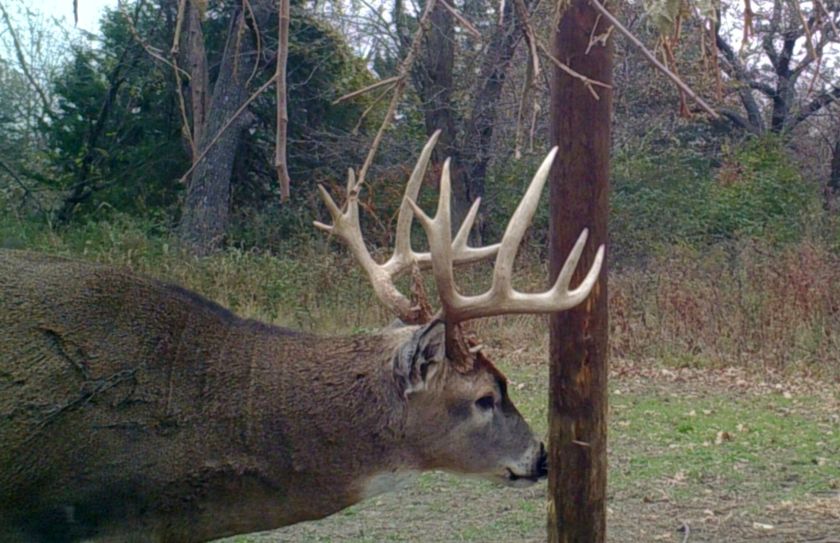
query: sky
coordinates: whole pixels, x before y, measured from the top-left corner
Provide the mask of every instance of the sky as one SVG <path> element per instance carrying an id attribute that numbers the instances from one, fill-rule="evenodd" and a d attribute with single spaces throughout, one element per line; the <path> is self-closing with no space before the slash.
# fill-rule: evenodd
<path id="1" fill-rule="evenodd" d="M 96 32 L 98 29 L 98 21 L 105 7 L 111 7 L 113 8 L 117 6 L 117 0 L 77 0 L 78 4 L 78 28 L 91 32 Z M 29 4 L 30 9 L 36 10 L 47 16 L 53 16 L 59 19 L 63 18 L 69 29 L 73 27 L 73 0 L 32 0 Z"/>

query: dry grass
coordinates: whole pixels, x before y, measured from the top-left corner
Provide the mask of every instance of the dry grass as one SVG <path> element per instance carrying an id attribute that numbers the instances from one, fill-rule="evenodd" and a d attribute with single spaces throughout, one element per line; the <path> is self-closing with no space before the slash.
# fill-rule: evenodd
<path id="1" fill-rule="evenodd" d="M 699 250 L 675 247 L 647 261 L 642 268 L 614 270 L 610 277 L 610 341 L 613 360 L 652 361 L 680 367 L 742 367 L 758 370 L 790 371 L 840 379 L 840 256 L 820 243 L 804 242 L 777 248 L 754 241 Z M 100 227 L 92 232 L 79 232 L 75 238 L 53 234 L 24 236 L 22 247 L 97 260 L 184 285 L 219 302 L 246 316 L 323 334 L 345 334 L 385 326 L 393 317 L 378 304 L 359 267 L 335 245 L 322 238 L 276 255 L 231 249 L 208 258 L 196 259 L 179 252 L 160 239 L 148 239 L 143 232 L 117 225 L 111 229 Z M 514 356 L 520 350 L 544 352 L 547 345 L 545 317 L 512 316 L 478 321 L 471 325 L 488 347 L 502 347 Z M 513 284 L 523 291 L 543 290 L 548 282 L 545 263 L 527 254 L 520 258 Z M 458 272 L 459 285 L 469 293 L 488 287 L 491 264 L 480 264 Z M 435 296 L 431 279 L 427 290 Z"/>
<path id="2" fill-rule="evenodd" d="M 701 254 L 691 251 L 676 251 L 654 261 L 647 270 L 613 275 L 611 287 L 611 344 L 613 357 L 639 360 L 653 358 L 680 366 L 718 367 L 735 366 L 766 370 L 796 370 L 840 378 L 840 257 L 815 244 L 803 243 L 775 250 L 756 244 L 745 244 L 725 251 L 720 249 Z"/>

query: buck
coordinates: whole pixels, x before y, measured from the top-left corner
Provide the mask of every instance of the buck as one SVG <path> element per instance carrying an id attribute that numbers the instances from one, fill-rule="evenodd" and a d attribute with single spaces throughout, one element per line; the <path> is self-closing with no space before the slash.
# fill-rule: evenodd
<path id="1" fill-rule="evenodd" d="M 397 221 L 394 255 L 382 265 L 373 260 L 363 241 L 358 215 L 358 188 L 350 171 L 346 207 L 343 211 L 322 187 L 323 199 L 334 223 L 316 225 L 342 239 L 369 276 L 376 294 L 407 325 L 390 327 L 375 334 L 325 338 L 246 320 L 188 290 L 104 266 L 36 254 L 8 251 L 0 253 L 0 541 L 201 541 L 324 517 L 388 488 L 404 476 L 427 469 L 479 475 L 513 486 L 528 485 L 547 475 L 545 450 L 511 402 L 503 375 L 460 331 L 460 322 L 505 313 L 538 313 L 565 310 L 585 299 L 600 273 L 603 246 L 579 287 L 568 287 L 587 237 L 584 230 L 550 291 L 526 295 L 511 288 L 511 273 L 518 246 L 533 215 L 556 149 L 543 161 L 498 245 L 470 248 L 466 238 L 478 211 L 476 202 L 453 241 L 451 236 L 449 162 L 443 166 L 437 214 L 430 218 L 415 203 L 436 136 L 427 143 L 410 178 Z M 415 268 L 433 270 L 442 309 L 434 316 L 395 288 L 394 278 Z M 453 277 L 453 266 L 496 256 L 491 289 L 474 297 L 459 293 Z M 428 235 L 429 253 L 412 251 L 409 231 L 415 215 Z"/>

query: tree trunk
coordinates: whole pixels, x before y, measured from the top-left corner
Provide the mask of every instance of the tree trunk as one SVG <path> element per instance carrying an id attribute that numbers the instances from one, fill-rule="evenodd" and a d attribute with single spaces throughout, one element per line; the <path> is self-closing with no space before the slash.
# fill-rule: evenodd
<path id="1" fill-rule="evenodd" d="M 522 37 L 522 22 L 515 17 L 513 2 L 506 2 L 503 28 L 493 34 L 481 62 L 479 74 L 471 94 L 473 98 L 466 115 L 460 117 L 455 110 L 457 106 L 454 96 L 455 36 L 453 15 L 442 5 L 436 5 L 431 18 L 431 30 L 424 45 L 422 58 L 413 74 L 413 82 L 421 98 L 427 134 L 431 135 L 436 129 L 442 131 L 436 151 L 436 161 L 448 157 L 452 158 L 451 176 L 453 193 L 452 212 L 452 228 L 457 230 L 473 202 L 484 195 L 485 180 L 492 155 L 493 132 L 498 104 L 514 52 Z M 471 235 L 471 242 L 481 246 L 482 218 L 480 214 Z M 526 7 L 534 3 L 530 0 L 526 0 Z"/>
<path id="2" fill-rule="evenodd" d="M 250 122 L 250 114 L 241 114 L 221 135 L 194 169 L 183 207 L 179 235 L 182 242 L 197 254 L 205 254 L 219 247 L 228 226 L 231 176 L 234 159 L 244 131 Z M 254 30 L 246 23 L 246 16 L 241 7 L 237 7 L 233 16 L 217 78 L 214 85 L 206 122 L 196 146 L 200 152 L 207 149 L 220 130 L 248 98 L 248 82 L 258 61 L 255 47 Z M 263 28 L 268 21 L 270 2 L 251 2 L 258 28 Z"/>
<path id="3" fill-rule="evenodd" d="M 493 153 L 492 145 L 497 109 L 509 68 L 517 46 L 522 39 L 522 22 L 514 14 L 513 1 L 504 2 L 504 27 L 493 35 L 483 59 L 478 82 L 470 112 L 470 116 L 463 131 L 461 147 L 461 156 L 470 157 L 469 162 L 465 164 L 463 212 L 465 215 L 473 201 L 484 197 L 486 176 Z M 483 245 L 483 215 L 480 210 L 471 238 L 475 245 Z M 526 9 L 535 3 L 531 0 L 525 0 Z"/>
<path id="4" fill-rule="evenodd" d="M 186 5 L 186 14 L 185 18 L 186 34 L 185 46 L 188 69 L 190 75 L 189 88 L 190 92 L 189 96 L 192 114 L 192 135 L 196 148 L 202 140 L 207 122 L 207 114 L 209 107 L 209 77 L 207 67 L 207 61 L 200 9 L 193 0 L 187 0 Z M 196 161 L 197 156 L 193 156 L 191 160 Z"/>
<path id="5" fill-rule="evenodd" d="M 448 158 L 452 159 L 451 177 L 454 196 L 452 204 L 453 219 L 452 223 L 453 231 L 457 230 L 469 204 L 465 203 L 466 199 L 464 169 L 457 146 L 458 127 L 454 109 L 455 103 L 452 96 L 454 87 L 455 36 L 453 16 L 441 3 L 437 3 L 430 17 L 430 29 L 421 50 L 419 61 L 413 71 L 413 81 L 420 97 L 426 131 L 429 136 L 437 130 L 442 130 L 434 154 L 434 160 L 439 163 Z"/>
<path id="6" fill-rule="evenodd" d="M 606 498 L 607 328 L 607 274 L 605 265 L 598 282 L 585 302 L 572 310 L 552 315 L 550 322 L 549 485 L 548 538 L 550 542 L 598 543 L 606 540 L 605 502 Z M 607 241 L 608 184 L 612 95 L 609 89 L 598 88 L 600 100 L 594 99 L 581 81 L 552 66 L 551 87 L 551 140 L 559 146 L 559 155 L 552 171 L 550 201 L 550 276 L 556 278 L 581 230 L 589 228 L 589 238 L 572 281 L 573 287 L 591 267 L 598 247 Z M 602 34 L 608 28 L 587 0 L 572 0 L 552 38 L 553 54 L 579 73 L 605 83 L 611 83 L 612 45 L 594 47 L 586 54 L 591 33 Z"/>
<path id="7" fill-rule="evenodd" d="M 832 153 L 829 178 L 826 185 L 825 196 L 825 209 L 830 211 L 835 209 L 836 203 L 840 194 L 840 137 L 838 137 L 832 149 Z"/>

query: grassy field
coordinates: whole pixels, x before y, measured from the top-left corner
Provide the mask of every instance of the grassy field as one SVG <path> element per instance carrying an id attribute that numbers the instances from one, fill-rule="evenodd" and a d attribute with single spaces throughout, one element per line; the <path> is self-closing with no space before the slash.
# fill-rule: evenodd
<path id="1" fill-rule="evenodd" d="M 751 245 L 702 253 L 680 250 L 654 257 L 645 268 L 614 272 L 610 278 L 611 348 L 608 521 L 610 542 L 732 542 L 747 541 L 840 543 L 840 259 L 820 245 L 805 243 L 768 253 L 767 247 Z M 46 230 L 0 229 L 2 246 L 39 250 L 109 263 L 187 286 L 247 316 L 320 333 L 352 333 L 380 327 L 393 318 L 377 304 L 355 264 L 323 240 L 281 256 L 232 250 L 202 260 L 182 255 L 166 242 L 124 225 L 101 225 L 59 235 Z M 432 472 L 402 490 L 375 498 L 324 520 L 298 525 L 271 533 L 233 538 L 236 542 L 545 541 L 545 483 L 520 491 Z M 525 316 L 490 319 L 476 323 L 476 333 L 511 380 L 512 397 L 538 433 L 546 434 L 547 339 L 543 319 Z M 526 290 L 540 288 L 545 282 L 545 267 L 526 253 L 514 280 Z M 487 267 L 479 266 L 458 275 L 466 290 L 477 290 L 488 281 Z"/>

